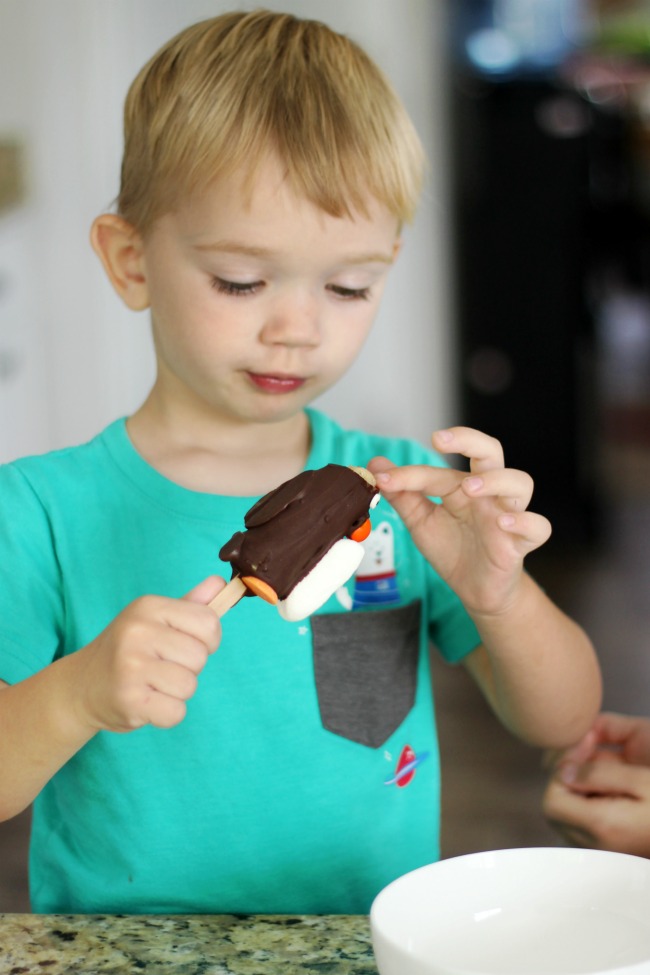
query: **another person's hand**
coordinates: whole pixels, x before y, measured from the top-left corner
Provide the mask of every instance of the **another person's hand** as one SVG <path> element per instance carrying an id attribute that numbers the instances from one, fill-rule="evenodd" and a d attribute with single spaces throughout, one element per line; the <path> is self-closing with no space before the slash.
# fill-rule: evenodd
<path id="1" fill-rule="evenodd" d="M 423 466 L 394 467 L 386 458 L 374 458 L 369 467 L 377 477 L 379 487 L 403 519 L 421 552 L 457 594 L 472 614 L 497 614 L 506 610 L 515 598 L 525 556 L 548 540 L 552 529 L 547 519 L 526 510 L 532 496 L 533 482 L 528 474 L 505 467 L 503 451 L 499 441 L 481 432 L 465 427 L 455 427 L 433 434 L 433 445 L 439 452 L 464 455 L 470 462 L 470 474 L 451 469 Z M 439 498 L 441 503 L 432 502 L 430 498 Z"/>
<path id="2" fill-rule="evenodd" d="M 215 612 L 207 606 L 225 584 L 221 578 L 209 577 L 182 599 L 146 595 L 127 606 L 97 638 L 78 652 L 78 662 L 82 664 L 78 677 L 79 717 L 95 730 L 127 732 L 148 724 L 166 728 L 176 725 L 185 718 L 187 703 L 197 688 L 197 679 L 210 654 L 216 650 L 221 636 L 220 622 Z"/>
<path id="3" fill-rule="evenodd" d="M 650 719 L 610 713 L 599 715 L 591 730 L 577 745 L 553 756 L 554 769 L 543 799 L 544 813 L 554 828 L 572 844 L 650 857 Z"/>
<path id="4" fill-rule="evenodd" d="M 598 757 L 620 756 L 622 760 L 633 764 L 650 765 L 650 719 L 610 712 L 604 712 L 599 714 L 588 734 L 574 747 L 566 750 L 560 755 L 556 756 L 554 764 L 568 766 L 579 764 Z"/>

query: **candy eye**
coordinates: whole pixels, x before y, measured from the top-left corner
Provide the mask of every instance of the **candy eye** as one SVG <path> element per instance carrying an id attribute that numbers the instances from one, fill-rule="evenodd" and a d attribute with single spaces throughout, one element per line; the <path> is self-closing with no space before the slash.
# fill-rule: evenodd
<path id="1" fill-rule="evenodd" d="M 376 507 L 380 500 L 381 496 L 379 492 L 378 491 L 373 497 L 369 505 L 369 509 L 372 510 Z"/>

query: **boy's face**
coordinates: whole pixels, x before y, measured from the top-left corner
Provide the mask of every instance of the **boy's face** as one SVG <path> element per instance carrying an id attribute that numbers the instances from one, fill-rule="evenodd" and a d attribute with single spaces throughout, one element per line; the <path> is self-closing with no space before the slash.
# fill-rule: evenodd
<path id="1" fill-rule="evenodd" d="M 388 271 L 398 251 L 398 220 L 374 200 L 370 218 L 333 218 L 292 192 L 282 178 L 280 167 L 271 159 L 259 169 L 251 199 L 245 198 L 237 179 L 221 180 L 205 193 L 158 220 L 143 243 L 143 261 L 158 361 L 157 387 L 168 403 L 183 402 L 226 422 L 270 422 L 289 418 L 329 387 L 346 371 L 360 350 L 376 314 Z"/>

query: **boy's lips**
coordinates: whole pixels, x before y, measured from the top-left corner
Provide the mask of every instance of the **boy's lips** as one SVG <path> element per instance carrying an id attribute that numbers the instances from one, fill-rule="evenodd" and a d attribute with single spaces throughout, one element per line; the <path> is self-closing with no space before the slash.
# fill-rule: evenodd
<path id="1" fill-rule="evenodd" d="M 249 372 L 248 375 L 253 384 L 258 388 L 265 392 L 272 393 L 282 393 L 293 392 L 302 386 L 306 381 L 303 377 L 274 374 L 261 374 Z"/>

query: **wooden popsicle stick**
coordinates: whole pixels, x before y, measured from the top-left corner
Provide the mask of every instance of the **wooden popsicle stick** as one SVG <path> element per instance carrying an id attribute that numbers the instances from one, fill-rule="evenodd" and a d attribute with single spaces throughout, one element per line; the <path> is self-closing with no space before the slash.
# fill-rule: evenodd
<path id="1" fill-rule="evenodd" d="M 247 588 L 239 576 L 235 576 L 228 583 L 208 605 L 221 618 L 232 608 L 238 603 L 241 598 L 245 595 Z"/>

